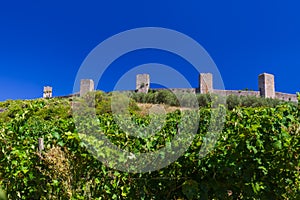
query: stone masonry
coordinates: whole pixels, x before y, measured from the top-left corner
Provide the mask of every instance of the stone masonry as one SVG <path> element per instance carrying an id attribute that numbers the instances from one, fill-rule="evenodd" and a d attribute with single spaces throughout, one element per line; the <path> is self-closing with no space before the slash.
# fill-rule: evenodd
<path id="1" fill-rule="evenodd" d="M 201 73 L 199 77 L 199 87 L 200 93 L 205 94 L 213 92 L 213 77 L 211 73 Z"/>
<path id="2" fill-rule="evenodd" d="M 199 88 L 169 88 L 167 89 L 173 92 L 190 93 L 198 93 L 205 94 L 210 93 L 227 96 L 229 95 L 246 96 L 252 96 L 268 98 L 274 98 L 286 101 L 298 102 L 297 94 L 290 94 L 278 92 L 275 92 L 275 86 L 274 75 L 266 73 L 260 74 L 258 79 L 259 85 L 259 91 L 255 91 L 233 90 L 219 90 L 213 88 L 213 75 L 210 73 L 201 73 L 199 76 Z M 138 74 L 136 81 L 136 92 L 143 92 L 147 93 L 149 89 L 150 78 L 148 74 Z M 164 89 L 156 88 L 153 90 L 162 90 Z"/>
<path id="3" fill-rule="evenodd" d="M 289 94 L 275 91 L 275 86 L 274 75 L 266 73 L 260 74 L 258 79 L 259 85 L 259 91 L 232 90 L 221 90 L 213 88 L 213 75 L 209 73 L 201 73 L 199 76 L 199 88 L 170 88 L 166 89 L 176 93 L 194 93 L 192 94 L 198 93 L 205 94 L 210 93 L 227 96 L 229 95 L 246 96 L 252 96 L 268 98 L 274 98 L 279 99 L 284 101 L 288 101 L 297 102 L 298 99 L 296 94 Z M 150 78 L 149 74 L 138 74 L 136 77 L 136 92 L 148 93 L 150 87 Z M 94 84 L 93 80 L 89 79 L 82 79 L 81 82 L 79 95 L 82 96 L 91 91 L 94 91 Z M 45 86 L 43 96 L 45 98 L 52 98 L 52 87 L 48 86 Z M 163 90 L 167 88 L 154 88 L 154 90 Z M 79 94 L 74 94 L 70 95 L 64 96 L 61 98 L 73 96 Z"/>
<path id="4" fill-rule="evenodd" d="M 149 74 L 138 74 L 136 77 L 136 91 L 139 92 L 144 93 L 148 93 L 150 86 L 150 78 Z"/>
<path id="5" fill-rule="evenodd" d="M 84 96 L 85 94 L 89 92 L 94 91 L 94 81 L 90 79 L 82 79 L 80 83 L 80 96 Z"/>
<path id="6" fill-rule="evenodd" d="M 52 96 L 52 87 L 48 86 L 44 86 L 43 94 L 43 98 L 51 98 Z"/>
<path id="7" fill-rule="evenodd" d="M 266 73 L 264 73 L 259 75 L 259 88 L 260 94 L 262 97 L 269 98 L 274 98 L 276 97 L 275 92 L 275 86 L 274 75 Z"/>

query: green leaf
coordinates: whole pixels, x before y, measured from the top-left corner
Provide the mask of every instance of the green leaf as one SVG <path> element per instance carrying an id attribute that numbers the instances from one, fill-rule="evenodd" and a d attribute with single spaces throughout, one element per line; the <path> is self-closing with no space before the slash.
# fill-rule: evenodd
<path id="1" fill-rule="evenodd" d="M 273 143 L 274 148 L 278 149 L 278 150 L 282 149 L 282 142 L 279 140 L 277 140 L 277 141 Z"/>
<path id="2" fill-rule="evenodd" d="M 182 191 L 184 195 L 189 199 L 187 200 L 191 200 L 194 199 L 197 195 L 199 190 L 198 186 L 198 182 L 197 182 L 193 180 L 187 180 L 189 181 L 185 181 L 182 186 Z"/>
<path id="3" fill-rule="evenodd" d="M 57 139 L 60 139 L 60 136 L 58 132 L 52 132 L 52 136 Z"/>

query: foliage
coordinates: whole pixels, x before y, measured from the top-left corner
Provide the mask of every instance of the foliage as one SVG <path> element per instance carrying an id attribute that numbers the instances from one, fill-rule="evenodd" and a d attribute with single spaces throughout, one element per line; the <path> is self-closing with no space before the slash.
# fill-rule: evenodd
<path id="1" fill-rule="evenodd" d="M 182 93 L 178 92 L 174 94 L 174 93 L 168 90 L 160 90 L 156 91 L 151 89 L 148 94 L 142 93 L 132 93 L 132 98 L 137 102 L 141 103 L 164 104 L 175 106 L 189 107 L 193 107 L 193 100 L 192 96 L 195 94 L 186 93 Z M 271 107 L 273 108 L 280 104 L 285 103 L 281 100 L 268 98 L 264 98 L 252 96 L 247 96 L 227 95 L 225 103 L 230 111 L 231 110 L 237 107 Z M 215 99 L 222 98 L 222 97 L 215 94 L 196 94 L 196 99 L 197 97 L 199 107 L 210 107 L 214 103 Z M 184 102 L 183 105 L 180 105 L 180 102 Z"/>
<path id="2" fill-rule="evenodd" d="M 7 198 L 6 199 L 6 194 L 1 188 L 0 191 L 0 200 L 6 200 Z"/>
<path id="3" fill-rule="evenodd" d="M 128 173 L 115 170 L 106 166 L 87 151 L 88 146 L 80 138 L 75 126 L 71 108 L 77 102 L 70 99 L 38 99 L 29 101 L 8 101 L 0 103 L 0 137 L 0 184 L 7 193 L 9 199 L 161 199 L 300 199 L 300 137 L 299 108 L 293 104 L 283 103 L 269 107 L 247 107 L 233 106 L 226 116 L 225 127 L 214 149 L 203 158 L 199 158 L 202 142 L 207 139 L 207 132 L 212 109 L 208 107 L 200 108 L 198 112 L 200 119 L 197 134 L 186 152 L 177 160 L 168 166 L 157 171 L 145 173 Z M 109 107 L 113 95 L 100 93 L 88 94 L 85 98 L 90 99 L 96 96 L 95 108 L 98 115 L 99 125 L 103 132 L 115 145 L 133 152 L 145 152 L 156 151 L 173 139 L 178 129 L 178 122 L 185 113 L 178 111 L 168 114 L 161 130 L 154 137 L 146 138 L 141 138 L 129 136 L 117 125 Z M 133 100 L 130 107 L 133 122 L 142 126 L 147 126 L 152 120 L 151 116 L 137 116 L 134 111 L 138 109 Z M 154 92 L 144 96 L 135 96 L 134 99 L 150 99 L 159 94 Z M 45 149 L 40 153 L 37 148 L 40 137 L 44 138 Z M 210 102 L 209 98 L 200 97 L 202 102 Z M 164 98 L 165 92 L 160 94 Z"/>
<path id="4" fill-rule="evenodd" d="M 84 104 L 88 107 L 91 107 L 96 109 L 96 114 L 99 115 L 107 113 L 112 113 L 112 107 L 116 110 L 124 109 L 124 108 L 128 109 L 130 113 L 134 113 L 140 110 L 136 103 L 131 97 L 130 99 L 130 95 L 126 93 L 113 92 L 109 93 L 105 93 L 101 91 L 93 91 L 95 92 L 90 92 L 86 94 L 83 98 L 73 98 L 73 105 L 77 106 L 75 102 L 79 102 L 80 105 Z"/>
<path id="5" fill-rule="evenodd" d="M 233 109 L 239 106 L 242 107 L 269 107 L 273 108 L 285 102 L 278 99 L 265 98 L 252 96 L 245 96 L 229 95 L 227 98 L 227 103 L 228 109 L 232 110 Z M 293 104 L 292 102 L 291 104 Z"/>

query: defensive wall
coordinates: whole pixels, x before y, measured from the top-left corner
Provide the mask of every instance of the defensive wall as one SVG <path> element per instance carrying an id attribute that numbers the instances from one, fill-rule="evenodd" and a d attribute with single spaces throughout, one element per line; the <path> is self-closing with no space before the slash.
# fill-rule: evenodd
<path id="1" fill-rule="evenodd" d="M 226 96 L 230 95 L 245 96 L 252 96 L 268 98 L 274 98 L 282 100 L 287 101 L 297 102 L 298 100 L 296 94 L 291 94 L 279 92 L 276 92 L 275 87 L 275 78 L 273 74 L 263 73 L 258 76 L 258 91 L 242 90 L 224 90 L 214 89 L 213 84 L 213 75 L 210 73 L 201 73 L 199 76 L 199 84 L 197 88 L 150 88 L 150 74 L 138 74 L 136 77 L 136 87 L 135 92 L 148 93 L 149 90 L 169 90 L 175 93 L 209 94 L 209 93 L 214 94 Z M 63 96 L 64 97 L 79 96 L 84 96 L 87 92 L 94 91 L 94 84 L 93 80 L 89 79 L 82 79 L 80 85 L 80 89 L 79 93 Z M 43 96 L 45 98 L 52 98 L 52 87 L 48 86 L 45 86 Z"/>

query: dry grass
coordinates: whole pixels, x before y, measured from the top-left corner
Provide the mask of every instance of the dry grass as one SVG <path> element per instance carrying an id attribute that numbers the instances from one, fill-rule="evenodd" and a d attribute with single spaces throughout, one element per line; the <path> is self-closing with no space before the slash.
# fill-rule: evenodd
<path id="1" fill-rule="evenodd" d="M 49 179 L 54 180 L 59 180 L 59 182 L 62 186 L 62 191 L 60 192 L 64 193 L 64 196 L 70 198 L 71 200 L 72 196 L 71 179 L 70 165 L 67 157 L 65 152 L 60 148 L 60 147 L 56 146 L 50 149 L 43 154 L 43 156 L 40 155 L 40 157 L 45 163 L 48 168 L 49 169 L 38 169 L 42 172 L 41 173 L 49 177 Z M 49 194 L 48 195 L 49 198 L 57 198 L 57 196 Z M 67 151 L 66 149 L 63 150 Z"/>
<path id="2" fill-rule="evenodd" d="M 183 108 L 179 107 L 171 106 L 163 104 L 159 104 L 141 103 L 137 103 L 138 107 L 141 109 L 140 114 L 144 115 L 148 115 L 150 113 L 169 113 L 173 112 L 177 110 L 183 111 L 184 110 L 189 110 L 192 108 L 181 107 Z"/>

